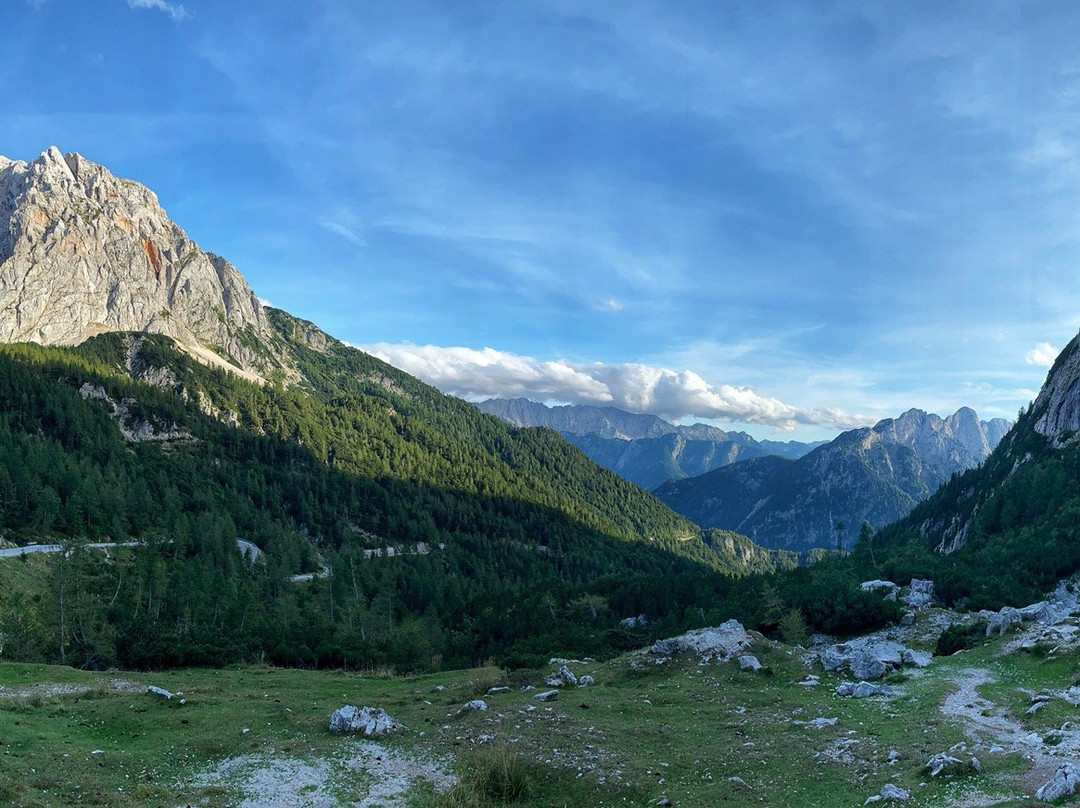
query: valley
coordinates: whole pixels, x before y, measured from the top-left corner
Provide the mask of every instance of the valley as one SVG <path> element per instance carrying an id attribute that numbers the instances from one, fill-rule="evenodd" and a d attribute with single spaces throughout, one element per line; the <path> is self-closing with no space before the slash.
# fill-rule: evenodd
<path id="1" fill-rule="evenodd" d="M 1080 744 L 1073 687 L 1078 675 L 1075 644 L 1045 644 L 1047 626 L 1034 622 L 922 668 L 904 668 L 884 677 L 888 694 L 854 699 L 834 692 L 847 676 L 823 670 L 817 661 L 826 639 L 805 650 L 752 635 L 749 649 L 763 668 L 744 671 L 736 661 L 700 662 L 694 653 L 659 654 L 642 650 L 608 661 L 565 662 L 575 673 L 596 678 L 588 687 L 563 686 L 553 703 L 534 700 L 559 662 L 529 670 L 471 669 L 409 677 L 382 672 L 316 672 L 260 666 L 213 670 L 98 673 L 31 664 L 0 663 L 0 725 L 4 726 L 0 795 L 5 804 L 30 806 L 105 805 L 368 806 L 398 804 L 419 806 L 587 804 L 592 805 L 859 805 L 889 784 L 908 792 L 913 806 L 1024 806 Z M 339 736 L 326 730 L 330 714 L 343 703 L 382 707 L 404 728 L 378 738 Z M 885 632 L 916 648 L 931 649 L 942 626 L 971 622 L 975 617 L 928 607 L 904 633 Z M 930 776 L 924 765 L 942 751 L 966 764 L 976 756 L 982 770 Z M 1055 626 L 1075 639 L 1079 628 L 1075 597 Z M 523 792 L 508 800 L 493 796 L 508 782 Z M 152 684 L 177 694 L 170 701 L 145 691 Z M 466 702 L 480 699 L 486 710 L 464 710 Z"/>

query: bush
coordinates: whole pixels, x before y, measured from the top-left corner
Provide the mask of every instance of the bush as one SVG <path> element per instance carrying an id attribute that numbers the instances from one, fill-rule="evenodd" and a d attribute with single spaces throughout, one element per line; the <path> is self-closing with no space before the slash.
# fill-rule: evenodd
<path id="1" fill-rule="evenodd" d="M 981 621 L 968 626 L 953 624 L 948 627 L 939 635 L 934 652 L 936 656 L 949 656 L 961 650 L 973 648 L 985 641 L 986 623 Z"/>

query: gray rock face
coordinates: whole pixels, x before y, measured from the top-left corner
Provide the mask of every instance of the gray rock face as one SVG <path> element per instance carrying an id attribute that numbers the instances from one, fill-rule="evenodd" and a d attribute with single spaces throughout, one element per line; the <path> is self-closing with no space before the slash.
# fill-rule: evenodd
<path id="1" fill-rule="evenodd" d="M 399 728 L 399 724 L 395 721 L 381 708 L 364 707 L 360 708 L 351 705 L 347 705 L 333 712 L 329 724 L 329 729 L 334 732 L 362 733 L 366 736 L 380 736 Z"/>
<path id="2" fill-rule="evenodd" d="M 1062 445 L 1068 441 L 1074 432 L 1080 431 L 1080 334 L 1071 340 L 1058 357 L 1033 405 L 1033 412 L 1044 412 L 1034 426 L 1036 431 Z"/>
<path id="3" fill-rule="evenodd" d="M 0 157 L 0 341 L 75 344 L 104 331 L 146 331 L 163 333 L 203 353 L 218 345 L 244 369 L 258 373 L 270 369 L 273 359 L 251 348 L 253 336 L 269 345 L 269 325 L 260 303 L 237 269 L 224 260 L 201 250 L 166 214 L 151 191 L 136 183 L 115 177 L 107 170 L 74 153 L 64 156 L 53 146 L 30 164 Z"/>
<path id="4" fill-rule="evenodd" d="M 652 647 L 652 653 L 668 656 L 687 651 L 695 653 L 705 662 L 714 661 L 726 662 L 750 647 L 751 639 L 742 625 L 737 620 L 730 620 L 717 627 L 712 627 L 695 630 L 676 637 L 657 641 Z"/>
<path id="5" fill-rule="evenodd" d="M 1059 766 L 1050 780 L 1037 790 L 1035 796 L 1039 801 L 1052 802 L 1062 797 L 1075 794 L 1080 782 L 1080 766 L 1070 761 L 1066 761 Z"/>

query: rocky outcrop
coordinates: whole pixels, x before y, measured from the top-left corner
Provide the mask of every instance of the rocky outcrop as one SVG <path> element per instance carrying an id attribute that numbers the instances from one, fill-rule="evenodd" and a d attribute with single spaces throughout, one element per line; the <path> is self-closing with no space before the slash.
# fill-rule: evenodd
<path id="1" fill-rule="evenodd" d="M 65 345 L 74 344 L 105 331 L 148 331 L 169 335 L 204 360 L 260 375 L 284 363 L 271 346 L 270 326 L 261 304 L 237 269 L 222 258 L 203 251 L 166 214 L 151 191 L 137 183 L 115 177 L 108 170 L 74 153 L 63 155 L 53 146 L 31 163 L 0 158 L 0 341 Z"/>
<path id="2" fill-rule="evenodd" d="M 683 652 L 696 653 L 702 662 L 720 661 L 726 662 L 739 655 L 750 647 L 752 641 L 750 636 L 737 620 L 730 620 L 717 627 L 711 627 L 690 631 L 685 634 L 655 642 L 651 649 L 654 654 L 668 656 Z"/>

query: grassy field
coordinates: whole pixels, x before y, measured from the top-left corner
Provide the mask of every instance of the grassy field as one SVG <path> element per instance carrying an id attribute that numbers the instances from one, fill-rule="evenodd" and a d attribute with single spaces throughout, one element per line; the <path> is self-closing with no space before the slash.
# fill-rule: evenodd
<path id="1" fill-rule="evenodd" d="M 61 667 L 0 663 L 0 806 L 179 806 L 285 805 L 548 806 L 674 805 L 679 806 L 857 806 L 891 782 L 911 792 L 910 806 L 1031 805 L 1032 788 L 1021 777 L 1028 764 L 1017 754 L 977 752 L 986 772 L 953 779 L 929 778 L 923 768 L 927 758 L 966 740 L 961 722 L 942 716 L 939 707 L 973 668 L 987 671 L 992 680 L 977 690 L 1002 713 L 1044 735 L 1079 713 L 1058 698 L 1034 716 L 1026 715 L 1032 693 L 1045 689 L 1060 691 L 1077 680 L 1075 653 L 998 655 L 1001 641 L 936 662 L 930 669 L 893 674 L 894 697 L 853 700 L 833 694 L 841 678 L 824 673 L 817 689 L 797 685 L 807 672 L 799 650 L 761 640 L 754 649 L 766 670 L 746 672 L 733 665 L 700 665 L 692 658 L 676 658 L 662 665 L 628 658 L 570 667 L 597 677 L 593 687 L 565 689 L 554 703 L 535 702 L 522 686 L 539 686 L 550 670 L 506 673 L 492 668 L 408 677 L 286 670 L 263 667 L 154 673 L 84 672 Z M 382 706 L 406 728 L 375 743 L 332 734 L 326 729 L 331 711 L 344 704 Z M 460 712 L 464 702 L 484 697 L 488 711 Z M 145 692 L 150 683 L 179 694 L 170 701 Z M 801 722 L 836 717 L 836 725 L 815 729 Z M 496 685 L 510 690 L 487 696 Z"/>

